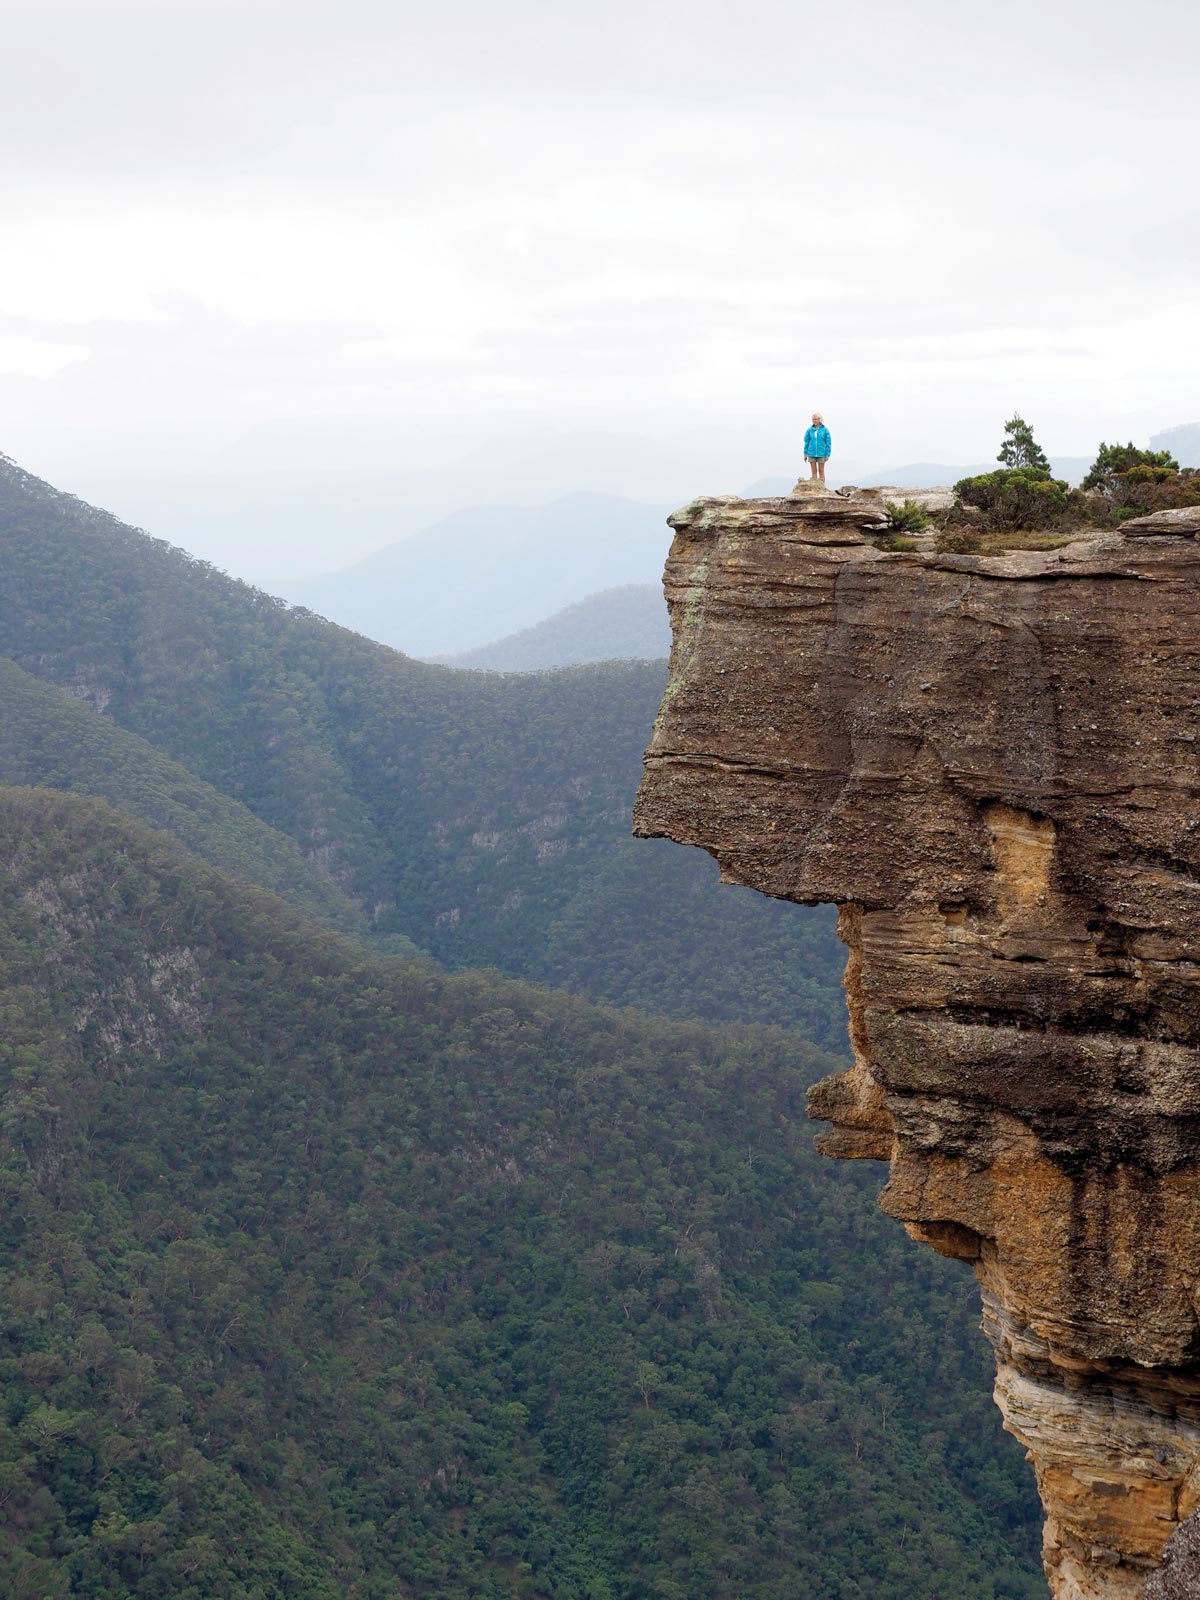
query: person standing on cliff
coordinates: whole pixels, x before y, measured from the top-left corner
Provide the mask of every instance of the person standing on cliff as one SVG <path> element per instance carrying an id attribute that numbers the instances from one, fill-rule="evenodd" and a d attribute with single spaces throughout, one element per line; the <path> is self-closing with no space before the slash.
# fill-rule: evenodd
<path id="1" fill-rule="evenodd" d="M 826 464 L 831 454 L 831 436 L 829 430 L 825 427 L 820 413 L 813 413 L 811 426 L 806 431 L 804 442 L 804 455 L 811 468 L 811 479 L 824 483 Z"/>

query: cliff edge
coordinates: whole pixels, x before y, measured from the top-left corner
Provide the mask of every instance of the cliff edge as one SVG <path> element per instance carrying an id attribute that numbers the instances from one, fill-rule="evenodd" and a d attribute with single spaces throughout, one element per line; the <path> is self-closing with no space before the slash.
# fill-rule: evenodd
<path id="1" fill-rule="evenodd" d="M 1200 1500 L 1200 545 L 1188 530 L 1085 537 L 1055 550 L 984 556 L 886 552 L 873 539 L 881 508 L 830 493 L 759 500 L 701 499 L 677 513 L 665 581 L 674 637 L 669 684 L 646 762 L 634 830 L 706 848 L 726 879 L 784 899 L 839 905 L 855 1065 L 812 1091 L 810 1112 L 833 1125 L 818 1141 L 827 1154 L 889 1161 L 882 1204 L 917 1239 L 971 1264 L 979 1280 L 1005 1426 L 1028 1446 L 1046 1512 L 1044 1564 L 1056 1600 L 1134 1600 L 1160 1562 L 1164 1543 Z"/>

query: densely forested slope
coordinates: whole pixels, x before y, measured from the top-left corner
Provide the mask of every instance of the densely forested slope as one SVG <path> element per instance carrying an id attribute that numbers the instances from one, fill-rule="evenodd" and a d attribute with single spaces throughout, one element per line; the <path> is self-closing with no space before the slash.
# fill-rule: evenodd
<path id="1" fill-rule="evenodd" d="M 439 658 L 447 665 L 473 670 L 524 672 L 617 659 L 666 659 L 671 641 L 666 607 L 660 583 L 628 584 L 601 591 L 569 606 L 526 629 L 462 653 Z"/>
<path id="2" fill-rule="evenodd" d="M 872 1206 L 873 1177 L 825 1165 L 811 1151 L 802 1090 L 828 1061 L 782 1030 L 702 1027 L 597 1010 L 563 993 L 366 954 L 259 891 L 238 886 L 92 799 L 7 789 L 0 794 L 0 1591 L 13 1600 L 461 1600 L 795 1600 L 993 1600 L 1042 1594 L 1030 1544 L 1038 1521 L 1020 1454 L 991 1413 L 970 1277 L 909 1244 Z"/>
<path id="3" fill-rule="evenodd" d="M 837 1043 L 845 1031 L 831 916 L 720 889 L 711 861 L 667 844 L 637 844 L 628 838 L 629 812 L 645 743 L 666 681 L 662 665 L 623 663 L 531 676 L 483 676 L 425 665 L 283 605 L 41 483 L 0 458 L 0 653 L 145 741 L 291 839 L 363 906 L 380 935 L 402 934 L 452 965 L 494 964 L 510 974 L 571 985 L 593 996 L 685 1016 L 744 1018 L 799 1025 L 820 1042 Z"/>
<path id="4" fill-rule="evenodd" d="M 31 676 L 0 654 L 0 784 L 45 787 L 94 795 L 174 836 L 191 851 L 238 879 L 275 891 L 334 926 L 356 932 L 366 929 L 361 909 L 289 837 L 265 825 L 244 806 L 217 791 L 146 742 L 64 696 L 59 690 Z"/>

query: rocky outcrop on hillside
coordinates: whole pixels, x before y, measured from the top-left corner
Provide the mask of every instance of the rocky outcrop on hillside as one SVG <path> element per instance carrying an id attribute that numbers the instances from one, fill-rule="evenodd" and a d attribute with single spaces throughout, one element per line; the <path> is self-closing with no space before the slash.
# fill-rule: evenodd
<path id="1" fill-rule="evenodd" d="M 979 1280 L 1005 1426 L 1028 1446 L 1046 1511 L 1044 1565 L 1056 1600 L 1135 1600 L 1161 1562 L 1164 1542 L 1200 1502 L 1200 544 L 1174 525 L 1081 539 L 1055 550 L 984 556 L 884 552 L 873 541 L 879 506 L 846 496 L 810 495 L 755 501 L 700 499 L 677 514 L 665 581 L 674 635 L 670 680 L 645 767 L 635 830 L 707 848 L 729 881 L 801 903 L 836 902 L 845 943 L 854 1066 L 812 1091 L 811 1112 L 833 1125 L 819 1140 L 828 1154 L 890 1162 L 882 1203 L 921 1242 L 970 1264 Z"/>

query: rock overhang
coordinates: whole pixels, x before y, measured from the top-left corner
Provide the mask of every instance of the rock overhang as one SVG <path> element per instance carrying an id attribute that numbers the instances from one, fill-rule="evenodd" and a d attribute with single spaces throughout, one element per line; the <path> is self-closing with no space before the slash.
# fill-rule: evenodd
<path id="1" fill-rule="evenodd" d="M 1184 524 L 1081 538 L 1054 549 L 981 556 L 879 549 L 880 505 L 827 493 L 755 501 L 703 498 L 677 512 L 665 583 L 675 638 L 668 689 L 647 757 L 634 828 L 709 849 L 728 879 L 783 898 L 840 905 L 855 1066 L 814 1091 L 813 1112 L 834 1124 L 821 1143 L 828 1153 L 890 1160 L 885 1208 L 934 1248 L 971 1262 L 992 1305 L 1000 1396 L 1021 1394 L 1009 1425 L 1030 1444 L 1047 1508 L 1047 1567 L 1059 1597 L 1137 1594 L 1174 1522 L 1162 1519 L 1163 1482 L 1105 1456 L 1133 1510 L 1114 1532 L 1107 1494 L 1087 1489 L 1088 1465 L 1063 1456 L 1063 1433 L 1030 1428 L 1030 1391 L 1050 1413 L 1071 1383 L 1090 1389 L 1097 1416 L 1116 1405 L 1134 1429 L 1169 1393 L 1188 1466 L 1170 1476 L 1175 1522 L 1197 1501 L 1200 1455 L 1187 1442 L 1200 1424 L 1196 1271 L 1200 1248 L 1200 547 Z"/>

